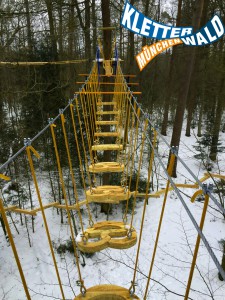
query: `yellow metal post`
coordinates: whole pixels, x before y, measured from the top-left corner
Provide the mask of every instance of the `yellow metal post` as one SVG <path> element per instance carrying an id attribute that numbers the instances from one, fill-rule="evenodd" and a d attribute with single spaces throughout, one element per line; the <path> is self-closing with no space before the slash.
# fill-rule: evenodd
<path id="1" fill-rule="evenodd" d="M 11 231 L 6 215 L 4 208 L 2 199 L 0 193 L 0 210 L 8 235 L 11 247 L 15 258 L 20 275 L 24 289 L 26 296 L 28 300 L 31 300 L 26 281 L 22 268 L 20 261 L 15 244 L 13 238 Z"/>
<path id="2" fill-rule="evenodd" d="M 155 243 L 152 258 L 150 268 L 148 278 L 145 292 L 144 299 L 145 300 L 147 299 L 148 290 L 151 277 L 152 271 L 154 264 L 155 257 L 158 244 L 159 237 L 160 235 L 161 227 L 164 215 L 165 208 L 170 184 L 169 178 L 167 181 L 167 185 L 165 191 L 164 199 L 162 207 L 161 212 L 160 218 L 158 226 L 157 234 Z M 175 154 L 171 154 L 170 161 L 168 169 L 168 174 L 171 175 L 174 166 L 175 158 Z"/>
<path id="3" fill-rule="evenodd" d="M 194 252 L 191 266 L 189 276 L 184 300 L 187 300 L 189 295 L 191 285 L 195 267 L 198 253 L 199 249 L 200 243 L 201 238 L 199 234 L 198 234 L 197 238 Z M 209 196 L 207 193 L 207 189 L 204 191 L 198 191 L 199 193 L 196 192 L 195 195 L 196 195 L 195 198 L 200 194 L 205 194 L 205 198 L 204 205 L 201 218 L 200 224 L 199 226 L 201 230 L 203 230 L 205 219 L 209 202 Z M 192 199 L 192 201 L 193 203 L 195 199 Z"/>
<path id="4" fill-rule="evenodd" d="M 31 155 L 31 149 L 37 158 L 39 158 L 39 155 L 31 145 L 27 144 L 26 150 L 29 164 L 36 191 L 40 207 L 43 219 L 46 232 L 48 240 L 51 253 L 55 269 L 58 281 L 59 284 L 62 297 L 63 300 L 65 300 L 64 292 L 63 289 L 60 276 L 58 269 L 56 260 L 53 248 L 49 230 L 46 217 L 45 214 L 41 196 L 37 180 L 34 167 L 33 162 Z"/>
<path id="5" fill-rule="evenodd" d="M 148 192 L 149 190 L 151 177 L 153 164 L 154 158 L 155 148 L 157 140 L 157 132 L 158 131 L 154 130 L 154 136 L 153 145 L 150 157 L 148 171 L 148 175 L 146 189 L 144 206 L 142 215 L 141 226 L 139 237 L 138 246 L 136 257 L 133 279 L 131 283 L 131 286 L 129 290 L 131 292 L 132 290 L 132 294 L 135 293 L 135 285 L 136 273 L 138 262 L 140 250 L 141 243 L 143 230 L 144 225 L 144 221 L 147 203 L 148 201 Z"/>

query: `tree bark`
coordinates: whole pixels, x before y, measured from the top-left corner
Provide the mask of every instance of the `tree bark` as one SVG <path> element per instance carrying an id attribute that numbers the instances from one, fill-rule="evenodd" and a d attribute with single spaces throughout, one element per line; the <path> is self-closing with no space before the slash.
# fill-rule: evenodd
<path id="1" fill-rule="evenodd" d="M 111 50 L 112 46 L 111 35 L 111 30 L 103 30 L 103 48 L 104 56 L 105 60 L 109 60 L 111 57 Z M 101 0 L 101 4 L 102 16 L 103 27 L 110 27 L 110 0 Z M 109 173 L 104 173 L 103 176 L 103 185 L 109 185 L 110 183 L 110 178 Z M 103 160 L 107 162 L 111 162 L 111 151 L 104 151 L 104 155 Z M 106 214 L 108 214 L 110 208 L 109 204 L 102 204 L 101 207 L 101 211 Z M 112 99 L 111 95 L 105 95 L 104 94 L 103 99 L 104 102 L 108 102 L 112 101 Z M 107 83 L 110 82 L 110 77 L 103 77 L 103 82 Z M 105 136 L 104 141 L 105 145 L 106 144 L 110 143 L 110 138 Z M 103 115 L 103 120 L 107 121 L 109 120 L 109 116 L 107 115 Z M 104 126 L 104 131 L 110 131 L 110 126 Z M 107 85 L 103 85 L 102 90 L 106 92 L 107 86 Z M 103 108 L 107 110 L 107 106 Z"/>
<path id="2" fill-rule="evenodd" d="M 221 265 L 224 271 L 225 271 L 225 241 L 223 241 L 223 253 Z M 225 281 L 224 280 L 220 273 L 219 274 L 219 278 L 221 281 Z"/>
<path id="3" fill-rule="evenodd" d="M 184 69 L 182 77 L 180 83 L 180 88 L 179 92 L 177 105 L 175 119 L 173 128 L 173 132 L 171 142 L 171 146 L 179 147 L 180 141 L 183 122 L 184 114 L 187 100 L 190 84 L 192 74 L 196 55 L 196 47 L 187 47 L 184 52 L 185 56 Z M 199 27 L 204 3 L 204 0 L 200 0 L 196 2 L 195 12 L 194 10 L 192 25 L 196 31 Z M 177 161 L 175 161 L 172 177 L 176 177 L 176 169 Z"/>
<path id="4" fill-rule="evenodd" d="M 170 102 L 172 94 L 173 80 L 174 76 L 173 76 L 175 68 L 175 60 L 178 54 L 177 50 L 177 46 L 176 45 L 173 49 L 170 61 L 169 73 L 167 82 L 167 86 L 166 90 L 167 94 L 165 97 L 164 104 L 164 109 L 162 126 L 161 130 L 161 134 L 165 136 L 167 135 L 168 118 L 169 112 Z M 179 0 L 178 3 L 178 10 L 176 22 L 176 26 L 181 26 L 181 17 L 182 1 L 184 0 Z"/>

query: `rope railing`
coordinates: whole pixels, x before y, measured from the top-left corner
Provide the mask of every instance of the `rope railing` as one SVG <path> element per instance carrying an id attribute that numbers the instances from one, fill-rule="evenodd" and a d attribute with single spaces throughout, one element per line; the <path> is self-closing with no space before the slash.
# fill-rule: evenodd
<path id="1" fill-rule="evenodd" d="M 206 238 L 196 221 L 190 210 L 184 200 L 179 190 L 176 185 L 171 176 L 168 172 L 157 150 L 155 148 L 155 155 L 157 158 L 160 164 L 170 183 L 182 204 L 195 228 L 202 240 L 208 252 L 215 264 L 217 268 L 224 280 L 225 280 L 225 272 L 222 267 L 212 249 L 212 248 Z M 211 191 L 205 184 L 204 186 L 201 182 L 201 187 L 205 195 L 211 196 Z M 170 151 L 176 156 L 174 157 L 178 157 L 177 150 L 176 148 L 170 147 Z M 136 116 L 136 117 L 140 124 L 142 122 L 136 112 L 132 103 L 130 103 Z M 149 139 L 148 135 L 146 138 L 149 144 L 153 147 L 153 142 Z M 153 127 L 155 126 L 152 126 L 157 133 L 158 134 L 159 134 L 158 130 Z M 140 106 L 135 99 L 135 102 L 140 109 Z"/>

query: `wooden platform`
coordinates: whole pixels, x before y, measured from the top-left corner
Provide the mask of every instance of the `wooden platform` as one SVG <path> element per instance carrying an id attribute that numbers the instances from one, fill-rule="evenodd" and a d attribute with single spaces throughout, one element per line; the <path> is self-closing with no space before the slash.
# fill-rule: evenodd
<path id="1" fill-rule="evenodd" d="M 87 289 L 85 296 L 81 294 L 73 299 L 76 300 L 80 300 L 78 299 L 87 300 L 130 300 L 134 299 L 141 300 L 135 295 L 130 296 L 129 290 L 125 289 L 125 288 L 113 285 L 100 285 Z"/>
<path id="2" fill-rule="evenodd" d="M 99 145 L 93 145 L 92 147 L 92 151 L 106 151 L 108 150 L 111 151 L 109 150 L 114 151 L 119 151 L 123 150 L 123 145 L 121 144 L 101 144 Z"/>
<path id="3" fill-rule="evenodd" d="M 111 221 L 97 222 L 94 226 L 87 229 L 85 231 L 83 240 L 77 241 L 77 245 L 80 251 L 87 253 L 95 253 L 107 248 L 123 249 L 127 249 L 135 245 L 137 241 L 137 235 L 135 230 L 132 226 L 131 235 L 128 239 L 127 235 L 130 227 L 126 228 L 123 222 Z M 93 239 L 97 239 L 94 242 Z"/>
<path id="4" fill-rule="evenodd" d="M 119 111 L 99 111 L 95 113 L 98 115 L 118 115 L 119 113 Z"/>
<path id="5" fill-rule="evenodd" d="M 119 132 L 97 132 L 93 135 L 96 137 L 116 137 L 120 136 Z"/>
<path id="6" fill-rule="evenodd" d="M 105 125 L 118 125 L 118 121 L 96 121 L 96 125 L 102 125 L 100 126 Z"/>
<path id="7" fill-rule="evenodd" d="M 143 93 L 141 92 L 132 92 L 132 93 L 129 91 L 125 92 L 127 91 L 122 92 L 112 91 L 104 91 L 106 92 L 100 91 L 76 91 L 75 94 L 81 94 L 85 95 L 90 94 L 94 94 L 109 95 L 130 95 L 128 94 L 136 95 L 140 95 Z"/>
<path id="8" fill-rule="evenodd" d="M 97 102 L 97 106 L 103 106 L 101 105 L 107 106 L 111 105 L 115 105 L 119 104 L 115 101 L 111 101 L 113 102 Z"/>
<path id="9" fill-rule="evenodd" d="M 118 204 L 120 201 L 124 201 L 130 198 L 132 194 L 129 190 L 125 192 L 123 187 L 119 186 L 112 186 L 102 185 L 104 186 L 99 186 L 95 188 L 92 188 L 92 193 L 89 189 L 86 193 L 86 198 L 89 202 L 104 203 Z"/>
<path id="10" fill-rule="evenodd" d="M 137 76 L 133 74 L 130 74 L 126 75 L 122 74 L 120 75 L 111 75 L 111 77 L 127 77 L 134 78 Z M 96 77 L 109 77 L 107 75 L 101 74 L 96 74 Z M 91 74 L 77 74 L 80 76 L 88 76 Z"/>
<path id="11" fill-rule="evenodd" d="M 114 172 L 123 172 L 124 170 L 124 164 L 120 164 L 116 162 L 101 162 L 89 166 L 89 172 L 93 173 L 97 173 Z"/>

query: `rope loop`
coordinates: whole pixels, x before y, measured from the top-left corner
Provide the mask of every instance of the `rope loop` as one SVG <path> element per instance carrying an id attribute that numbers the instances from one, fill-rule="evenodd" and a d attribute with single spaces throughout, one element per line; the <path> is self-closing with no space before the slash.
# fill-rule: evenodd
<path id="1" fill-rule="evenodd" d="M 131 239 L 132 235 L 132 229 L 130 227 L 127 232 L 127 235 L 128 239 Z"/>
<path id="2" fill-rule="evenodd" d="M 76 282 L 79 287 L 80 285 L 80 291 L 83 296 L 85 296 L 87 291 L 86 287 L 84 285 L 84 281 L 82 280 L 77 280 Z"/>
<path id="3" fill-rule="evenodd" d="M 93 218 L 89 219 L 89 226 L 92 227 L 94 226 L 94 223 L 92 219 Z"/>
<path id="4" fill-rule="evenodd" d="M 126 215 L 124 213 L 123 217 L 123 221 L 125 225 L 127 224 L 127 220 L 128 220 Z"/>
<path id="5" fill-rule="evenodd" d="M 137 286 L 137 284 L 133 281 L 131 281 L 131 285 L 129 289 L 130 296 L 133 296 L 135 293 L 135 286 Z"/>

